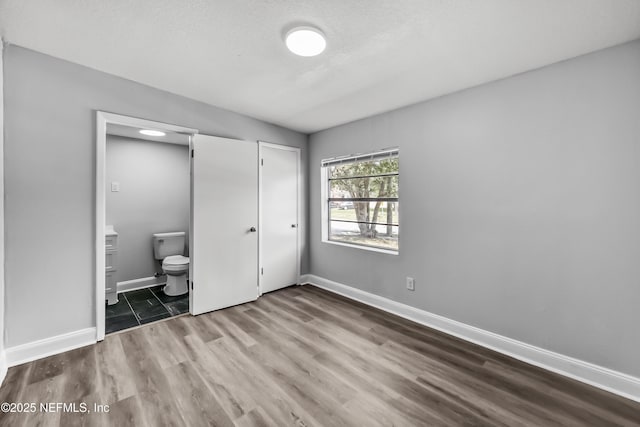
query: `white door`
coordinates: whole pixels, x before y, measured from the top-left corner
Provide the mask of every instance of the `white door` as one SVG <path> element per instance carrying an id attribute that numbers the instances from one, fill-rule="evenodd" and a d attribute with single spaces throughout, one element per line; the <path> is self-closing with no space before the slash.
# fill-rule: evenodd
<path id="1" fill-rule="evenodd" d="M 291 147 L 280 146 L 261 142 L 260 147 L 261 164 L 260 169 L 261 224 L 260 231 L 260 261 L 261 265 L 260 288 L 262 293 L 275 290 L 298 283 L 299 269 L 298 226 L 299 149 Z"/>
<path id="2" fill-rule="evenodd" d="M 255 300 L 258 296 L 258 234 L 256 229 L 258 224 L 257 143 L 202 135 L 193 136 L 192 145 L 193 152 L 192 167 L 192 216 L 190 261 L 192 288 L 191 297 L 191 311 L 194 315 Z"/>

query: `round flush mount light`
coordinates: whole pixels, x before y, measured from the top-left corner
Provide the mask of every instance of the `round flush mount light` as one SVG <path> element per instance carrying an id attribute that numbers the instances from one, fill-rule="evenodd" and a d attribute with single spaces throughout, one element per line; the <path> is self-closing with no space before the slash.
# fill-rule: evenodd
<path id="1" fill-rule="evenodd" d="M 166 135 L 165 132 L 154 130 L 140 130 L 139 133 L 149 136 L 155 136 L 157 137 Z"/>
<path id="2" fill-rule="evenodd" d="M 303 27 L 296 27 L 287 32 L 285 39 L 287 48 L 293 53 L 300 56 L 309 57 L 318 55 L 324 51 L 326 47 L 326 40 L 322 32 L 314 27 L 305 26 Z"/>

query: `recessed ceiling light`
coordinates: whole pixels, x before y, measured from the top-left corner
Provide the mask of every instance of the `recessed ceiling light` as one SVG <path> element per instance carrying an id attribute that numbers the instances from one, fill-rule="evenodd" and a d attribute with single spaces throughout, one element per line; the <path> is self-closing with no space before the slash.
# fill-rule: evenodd
<path id="1" fill-rule="evenodd" d="M 323 52 L 326 46 L 326 41 L 324 35 L 318 29 L 311 27 L 297 27 L 290 30 L 286 35 L 285 40 L 287 48 L 296 55 L 308 57 L 317 55 Z"/>
<path id="2" fill-rule="evenodd" d="M 139 133 L 149 136 L 165 136 L 166 134 L 165 132 L 154 130 L 140 130 Z"/>

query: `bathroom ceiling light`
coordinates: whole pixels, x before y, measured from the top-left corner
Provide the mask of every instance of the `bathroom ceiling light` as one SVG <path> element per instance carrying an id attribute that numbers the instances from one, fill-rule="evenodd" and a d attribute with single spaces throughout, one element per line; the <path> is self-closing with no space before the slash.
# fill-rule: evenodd
<path id="1" fill-rule="evenodd" d="M 297 27 L 290 30 L 285 37 L 286 47 L 292 52 L 297 55 L 306 57 L 315 56 L 323 52 L 326 47 L 326 41 L 324 35 L 318 29 L 311 27 Z"/>
<path id="2" fill-rule="evenodd" d="M 165 136 L 166 134 L 165 132 L 154 130 L 140 130 L 139 133 L 149 136 Z"/>

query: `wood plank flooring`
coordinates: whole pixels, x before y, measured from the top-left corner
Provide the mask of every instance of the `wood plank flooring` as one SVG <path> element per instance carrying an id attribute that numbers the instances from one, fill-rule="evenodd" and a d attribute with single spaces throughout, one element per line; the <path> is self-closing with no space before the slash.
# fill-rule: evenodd
<path id="1" fill-rule="evenodd" d="M 258 301 L 195 317 L 183 316 L 112 335 L 100 343 L 11 368 L 0 391 L 0 402 L 58 402 L 84 404 L 92 411 L 95 404 L 109 405 L 109 413 L 37 412 L 0 414 L 1 426 L 207 426 L 456 426 L 460 425 L 527 426 L 640 425 L 640 404 L 557 375 L 308 285 L 284 289 L 261 297 Z"/>

